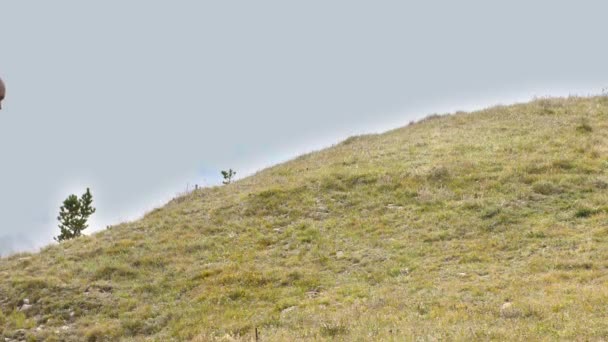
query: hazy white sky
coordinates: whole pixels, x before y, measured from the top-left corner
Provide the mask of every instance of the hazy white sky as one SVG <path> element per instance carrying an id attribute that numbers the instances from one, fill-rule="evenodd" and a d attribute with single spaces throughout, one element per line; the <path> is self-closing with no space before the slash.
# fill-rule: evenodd
<path id="1" fill-rule="evenodd" d="M 354 134 L 380 131 L 399 126 L 430 113 L 479 108 L 492 104 L 527 100 L 534 96 L 597 93 L 608 84 L 607 7 L 602 1 L 415 1 L 155 1 L 147 0 L 87 2 L 74 0 L 0 2 L 0 75 L 7 83 L 7 98 L 0 113 L 0 254 L 48 244 L 58 232 L 55 218 L 62 200 L 71 193 L 81 194 L 87 186 L 91 187 L 97 209 L 91 224 L 93 229 L 137 217 L 186 188 L 187 184 L 218 184 L 221 169 L 233 168 L 242 176 L 269 165 L 329 145 Z"/>

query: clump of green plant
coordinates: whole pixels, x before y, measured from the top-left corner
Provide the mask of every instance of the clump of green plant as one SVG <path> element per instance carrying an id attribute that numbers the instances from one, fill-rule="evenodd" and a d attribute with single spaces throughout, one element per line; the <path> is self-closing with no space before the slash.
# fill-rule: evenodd
<path id="1" fill-rule="evenodd" d="M 85 193 L 79 198 L 73 194 L 68 197 L 60 208 L 60 212 L 58 218 L 60 231 L 60 235 L 54 238 L 58 242 L 75 238 L 81 236 L 82 231 L 88 227 L 87 221 L 90 215 L 92 215 L 97 210 L 92 206 L 93 198 L 89 188 L 87 188 Z"/>
<path id="2" fill-rule="evenodd" d="M 581 208 L 576 211 L 574 216 L 577 218 L 585 218 L 590 216 L 594 213 L 593 212 L 591 209 L 587 208 Z"/>
<path id="3" fill-rule="evenodd" d="M 580 132 L 583 133 L 588 133 L 593 131 L 593 127 L 590 124 L 588 119 L 586 118 L 582 118 L 580 121 L 580 122 L 576 129 Z"/>
<path id="4" fill-rule="evenodd" d="M 236 175 L 236 172 L 231 169 L 227 170 L 229 171 L 223 170 L 221 171 L 222 177 L 223 175 L 224 180 L 222 183 L 225 185 L 229 184 L 232 182 L 232 178 Z"/>
<path id="5" fill-rule="evenodd" d="M 585 207 L 581 208 L 580 208 L 576 211 L 574 216 L 577 218 L 587 218 L 599 213 L 602 210 L 598 209 L 594 209 Z"/>

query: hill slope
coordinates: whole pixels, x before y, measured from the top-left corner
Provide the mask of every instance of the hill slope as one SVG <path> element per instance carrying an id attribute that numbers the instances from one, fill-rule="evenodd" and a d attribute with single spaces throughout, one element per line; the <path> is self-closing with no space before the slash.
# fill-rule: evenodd
<path id="1" fill-rule="evenodd" d="M 579 339 L 608 338 L 608 98 L 595 97 L 542 100 L 506 107 L 501 106 L 474 113 L 429 118 L 418 123 L 379 135 L 353 137 L 329 149 L 303 156 L 227 186 L 199 190 L 176 199 L 135 222 L 121 224 L 103 232 L 46 248 L 38 254 L 22 254 L 0 260 L 0 326 L 5 337 L 55 340 L 211 340 L 231 337 L 252 340 L 256 327 L 262 340 L 325 339 L 364 340 Z M 26 311 L 19 311 L 27 298 Z"/>

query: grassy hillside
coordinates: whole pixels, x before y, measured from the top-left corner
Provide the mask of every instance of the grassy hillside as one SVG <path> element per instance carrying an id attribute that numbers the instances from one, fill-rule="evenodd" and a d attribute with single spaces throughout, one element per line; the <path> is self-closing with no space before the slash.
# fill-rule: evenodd
<path id="1" fill-rule="evenodd" d="M 0 327 L 5 337 L 18 339 L 92 341 L 115 340 L 252 340 L 257 329 L 261 341 L 340 339 L 350 341 L 385 340 L 451 340 L 608 339 L 608 97 L 541 100 L 476 112 L 436 117 L 379 135 L 353 137 L 331 148 L 303 156 L 227 186 L 197 190 L 151 212 L 139 221 L 117 225 L 106 231 L 50 247 L 36 254 L 21 254 L 0 260 Z"/>

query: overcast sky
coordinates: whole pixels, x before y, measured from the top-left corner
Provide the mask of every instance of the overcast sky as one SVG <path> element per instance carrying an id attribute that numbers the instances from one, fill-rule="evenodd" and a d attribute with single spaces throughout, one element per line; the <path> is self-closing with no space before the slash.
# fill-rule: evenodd
<path id="1" fill-rule="evenodd" d="M 332 144 L 351 135 L 387 130 L 434 112 L 476 109 L 493 104 L 528 100 L 534 96 L 599 93 L 608 83 L 608 48 L 606 42 L 608 6 L 599 1 L 442 1 L 226 1 L 191 1 L 111 0 L 92 2 L 77 0 L 0 2 L 0 74 L 7 86 L 7 96 L 0 114 L 0 254 L 35 248 L 51 242 L 58 233 L 56 218 L 60 204 L 71 193 L 81 194 L 87 186 L 91 188 L 97 209 L 90 231 L 138 217 L 195 183 L 207 185 L 219 183 L 221 169 L 234 168 L 241 177 L 270 165 Z"/>

